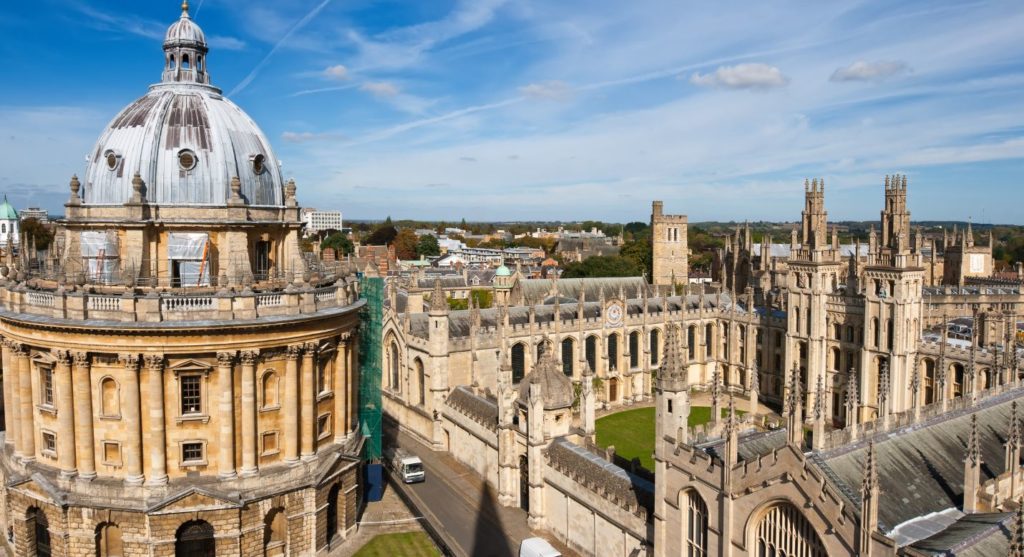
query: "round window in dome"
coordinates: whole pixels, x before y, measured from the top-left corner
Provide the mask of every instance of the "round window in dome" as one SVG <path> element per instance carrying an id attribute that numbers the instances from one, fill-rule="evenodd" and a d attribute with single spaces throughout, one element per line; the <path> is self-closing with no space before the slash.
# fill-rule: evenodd
<path id="1" fill-rule="evenodd" d="M 194 169 L 197 163 L 197 158 L 194 152 L 187 149 L 185 149 L 178 152 L 178 160 L 180 168 L 186 171 Z"/>
<path id="2" fill-rule="evenodd" d="M 265 156 L 261 154 L 256 154 L 252 159 L 252 166 L 254 174 L 260 174 L 264 171 Z"/>
<path id="3" fill-rule="evenodd" d="M 112 171 L 117 168 L 120 156 L 116 152 L 112 150 L 107 150 L 104 154 L 104 156 L 107 168 Z"/>

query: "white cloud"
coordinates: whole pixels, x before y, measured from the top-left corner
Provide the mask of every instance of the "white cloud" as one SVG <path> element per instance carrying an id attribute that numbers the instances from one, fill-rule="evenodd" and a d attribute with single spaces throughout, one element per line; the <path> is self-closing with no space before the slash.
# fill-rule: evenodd
<path id="1" fill-rule="evenodd" d="M 399 92 L 399 87 L 389 82 L 382 81 L 378 82 L 368 82 L 359 87 L 362 90 L 368 92 L 378 97 L 395 97 Z"/>
<path id="2" fill-rule="evenodd" d="M 330 140 L 342 140 L 346 138 L 341 134 L 333 133 L 293 132 L 289 131 L 284 131 L 281 136 L 284 142 L 299 144 L 313 141 Z"/>
<path id="3" fill-rule="evenodd" d="M 838 82 L 861 81 L 880 81 L 900 74 L 909 73 L 911 68 L 903 61 L 885 61 L 867 62 L 862 60 L 855 62 L 849 66 L 836 69 L 829 81 Z"/>
<path id="4" fill-rule="evenodd" d="M 537 83 L 533 83 L 523 86 L 518 89 L 523 96 L 534 98 L 550 100 L 565 100 L 571 96 L 572 90 L 570 86 L 564 82 L 555 80 Z"/>
<path id="5" fill-rule="evenodd" d="M 690 77 L 690 82 L 699 86 L 705 86 L 722 87 L 734 89 L 765 89 L 781 87 L 789 84 L 789 79 L 776 67 L 760 63 L 744 63 L 731 66 L 720 66 L 713 73 L 703 74 L 696 72 Z"/>
<path id="6" fill-rule="evenodd" d="M 329 79 L 338 80 L 344 80 L 349 78 L 348 69 L 344 65 L 338 64 L 327 67 L 323 72 L 323 75 Z"/>
<path id="7" fill-rule="evenodd" d="M 215 36 L 209 36 L 208 42 L 209 46 L 214 49 L 230 50 L 235 51 L 242 50 L 247 47 L 247 43 L 234 37 L 226 36 Z"/>

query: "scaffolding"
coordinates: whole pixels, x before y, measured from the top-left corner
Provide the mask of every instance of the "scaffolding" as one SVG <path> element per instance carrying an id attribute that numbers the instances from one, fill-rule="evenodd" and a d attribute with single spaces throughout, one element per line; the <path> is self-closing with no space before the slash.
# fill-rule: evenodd
<path id="1" fill-rule="evenodd" d="M 359 357 L 359 415 L 361 431 L 366 440 L 364 444 L 364 460 L 369 463 L 379 463 L 381 458 L 382 412 L 381 382 L 383 313 L 384 279 L 364 277 L 360 283 L 361 296 L 367 301 L 360 314 Z"/>

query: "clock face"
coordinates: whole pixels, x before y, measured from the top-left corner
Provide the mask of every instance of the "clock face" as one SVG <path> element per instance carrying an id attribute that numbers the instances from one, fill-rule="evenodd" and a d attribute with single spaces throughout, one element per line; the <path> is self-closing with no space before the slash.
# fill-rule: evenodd
<path id="1" fill-rule="evenodd" d="M 611 302 L 608 306 L 606 312 L 606 320 L 607 324 L 613 326 L 621 324 L 623 319 L 623 305 L 619 302 Z"/>

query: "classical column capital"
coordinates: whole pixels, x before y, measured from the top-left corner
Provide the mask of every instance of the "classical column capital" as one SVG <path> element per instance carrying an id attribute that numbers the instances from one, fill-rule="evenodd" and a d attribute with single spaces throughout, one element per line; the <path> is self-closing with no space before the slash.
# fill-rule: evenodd
<path id="1" fill-rule="evenodd" d="M 259 350 L 251 350 L 247 351 L 243 351 L 239 353 L 239 357 L 240 361 L 243 365 L 255 365 L 257 359 L 259 354 Z"/>
<path id="2" fill-rule="evenodd" d="M 144 356 L 144 360 L 146 368 L 151 371 L 160 371 L 163 369 L 165 360 L 163 354 L 147 354 Z"/>
<path id="3" fill-rule="evenodd" d="M 75 367 L 88 367 L 90 363 L 89 353 L 87 352 L 76 351 L 71 353 Z"/>
<path id="4" fill-rule="evenodd" d="M 302 345 L 288 345 L 286 354 L 288 360 L 297 360 L 302 352 Z"/>
<path id="5" fill-rule="evenodd" d="M 50 353 L 55 358 L 57 365 L 64 366 L 68 366 L 71 361 L 70 356 L 68 351 L 64 350 L 55 350 Z"/>
<path id="6" fill-rule="evenodd" d="M 13 341 L 6 341 L 6 347 L 11 351 L 12 355 L 19 356 L 23 356 L 27 355 L 27 348 L 23 344 Z"/>
<path id="7" fill-rule="evenodd" d="M 133 370 L 138 368 L 140 358 L 138 354 L 130 353 L 123 353 L 118 355 L 118 361 L 126 367 Z"/>
<path id="8" fill-rule="evenodd" d="M 302 345 L 302 348 L 306 355 L 314 355 L 318 351 L 319 345 L 317 342 L 307 342 Z"/>
<path id="9" fill-rule="evenodd" d="M 352 333 L 347 331 L 340 334 L 340 343 L 347 343 L 352 337 Z"/>
<path id="10" fill-rule="evenodd" d="M 224 367 L 230 366 L 234 363 L 236 356 L 236 352 L 232 351 L 223 351 L 217 353 L 217 357 L 218 365 Z"/>

